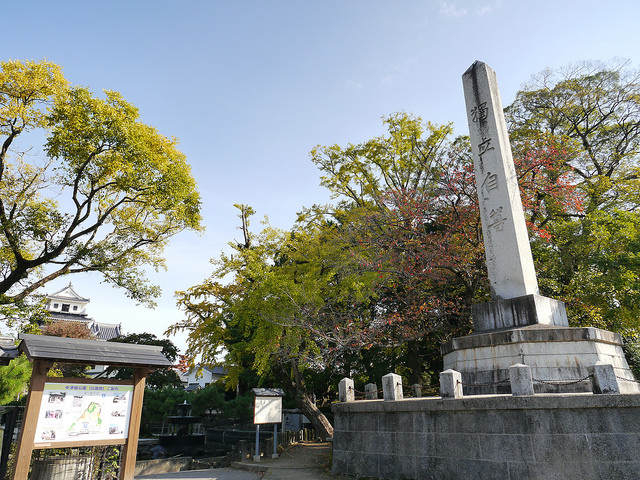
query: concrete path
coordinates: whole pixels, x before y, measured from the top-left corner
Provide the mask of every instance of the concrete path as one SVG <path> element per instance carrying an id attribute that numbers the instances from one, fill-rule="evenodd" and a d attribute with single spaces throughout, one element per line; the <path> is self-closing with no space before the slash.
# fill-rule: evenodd
<path id="1" fill-rule="evenodd" d="M 302 443 L 294 444 L 287 448 L 278 459 L 266 459 L 258 463 L 250 462 L 238 462 L 231 465 L 235 468 L 260 469 L 264 472 L 263 480 L 326 480 L 333 477 L 328 473 L 330 469 L 330 463 L 331 443 L 304 442 Z"/>
<path id="2" fill-rule="evenodd" d="M 134 480 L 149 480 L 153 479 L 176 480 L 198 479 L 203 480 L 258 480 L 262 478 L 262 473 L 253 472 L 240 470 L 232 468 L 215 468 L 217 469 L 195 470 L 190 470 L 172 473 L 155 474 L 140 476 L 136 476 Z"/>
<path id="3" fill-rule="evenodd" d="M 259 462 L 246 461 L 233 463 L 231 468 L 185 471 L 173 473 L 136 476 L 136 480 L 149 480 L 153 479 L 176 480 L 189 479 L 212 480 L 325 480 L 333 478 L 328 472 L 330 468 L 331 443 L 305 442 L 292 445 L 285 450 L 279 458 L 275 459 L 267 458 Z"/>

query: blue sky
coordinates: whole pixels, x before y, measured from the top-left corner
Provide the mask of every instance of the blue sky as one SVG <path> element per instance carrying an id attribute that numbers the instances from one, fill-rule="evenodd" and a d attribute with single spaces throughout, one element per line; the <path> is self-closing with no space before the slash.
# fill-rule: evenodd
<path id="1" fill-rule="evenodd" d="M 316 145 L 356 143 L 383 133 L 381 117 L 402 110 L 436 123 L 453 122 L 457 134 L 467 134 L 461 75 L 476 60 L 484 61 L 497 72 L 504 106 L 511 103 L 517 90 L 537 72 L 584 60 L 629 59 L 637 69 L 640 62 L 640 3 L 635 0 L 535 0 L 396 1 L 362 0 L 235 1 L 91 0 L 24 1 L 3 4 L 3 59 L 47 59 L 63 66 L 66 77 L 74 84 L 89 86 L 96 94 L 105 89 L 116 90 L 140 109 L 141 119 L 166 135 L 178 138 L 202 193 L 205 234 L 186 233 L 175 237 L 166 252 L 168 271 L 150 275 L 164 290 L 156 310 L 143 309 L 93 275 L 69 277 L 52 282 L 45 290 L 51 293 L 72 281 L 79 294 L 92 298 L 87 312 L 99 321 L 122 323 L 126 332 L 150 332 L 160 336 L 168 326 L 183 317 L 175 306 L 174 292 L 201 282 L 213 270 L 208 260 L 227 248 L 226 243 L 240 237 L 234 203 L 251 204 L 257 211 L 254 228 L 265 214 L 274 226 L 289 229 L 301 207 L 328 201 L 327 192 L 319 186 L 319 174 L 307 154 Z M 172 338 L 183 349 L 184 336 Z"/>

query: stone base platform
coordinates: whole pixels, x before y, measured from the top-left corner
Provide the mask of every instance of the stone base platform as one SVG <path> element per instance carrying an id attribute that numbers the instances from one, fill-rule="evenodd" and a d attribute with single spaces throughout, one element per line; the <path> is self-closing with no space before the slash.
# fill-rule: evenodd
<path id="1" fill-rule="evenodd" d="M 508 367 L 518 363 L 530 366 L 534 380 L 534 392 L 540 393 L 592 392 L 592 384 L 589 378 L 589 367 L 600 361 L 613 365 L 615 373 L 618 378 L 621 393 L 640 393 L 640 386 L 634 379 L 622 350 L 622 340 L 619 334 L 592 327 L 576 328 L 537 324 L 524 327 L 499 330 L 456 338 L 443 345 L 444 370 L 452 369 L 462 373 L 463 391 L 467 395 L 511 393 Z"/>

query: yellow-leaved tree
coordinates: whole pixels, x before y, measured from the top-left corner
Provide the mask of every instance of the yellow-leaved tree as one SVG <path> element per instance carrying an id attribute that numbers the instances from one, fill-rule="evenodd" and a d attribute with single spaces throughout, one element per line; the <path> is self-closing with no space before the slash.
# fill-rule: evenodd
<path id="1" fill-rule="evenodd" d="M 151 306 L 160 289 L 149 283 L 144 271 L 145 267 L 159 268 L 163 266 L 163 249 L 170 237 L 186 229 L 201 230 L 200 196 L 185 157 L 177 148 L 177 141 L 140 122 L 138 110 L 115 91 L 106 91 L 100 99 L 84 87 L 70 86 L 58 65 L 45 61 L 0 61 L 0 301 L 6 321 L 15 321 L 14 312 L 24 310 L 17 307 L 48 282 L 63 275 L 84 272 L 100 272 L 106 281 L 125 290 L 131 298 Z M 29 142 L 43 138 L 42 153 L 35 156 Z"/>

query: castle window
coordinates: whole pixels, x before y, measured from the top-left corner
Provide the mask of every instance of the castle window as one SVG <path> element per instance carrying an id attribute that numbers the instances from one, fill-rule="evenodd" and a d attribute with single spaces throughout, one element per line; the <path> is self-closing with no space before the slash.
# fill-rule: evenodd
<path id="1" fill-rule="evenodd" d="M 70 305 L 68 304 L 62 304 L 62 312 L 69 312 L 69 309 Z"/>
<path id="2" fill-rule="evenodd" d="M 77 311 L 78 307 L 77 305 L 74 305 L 73 308 L 74 311 Z"/>
<path id="3" fill-rule="evenodd" d="M 54 303 L 53 306 L 54 309 L 56 309 L 60 306 L 59 305 L 58 303 Z"/>

